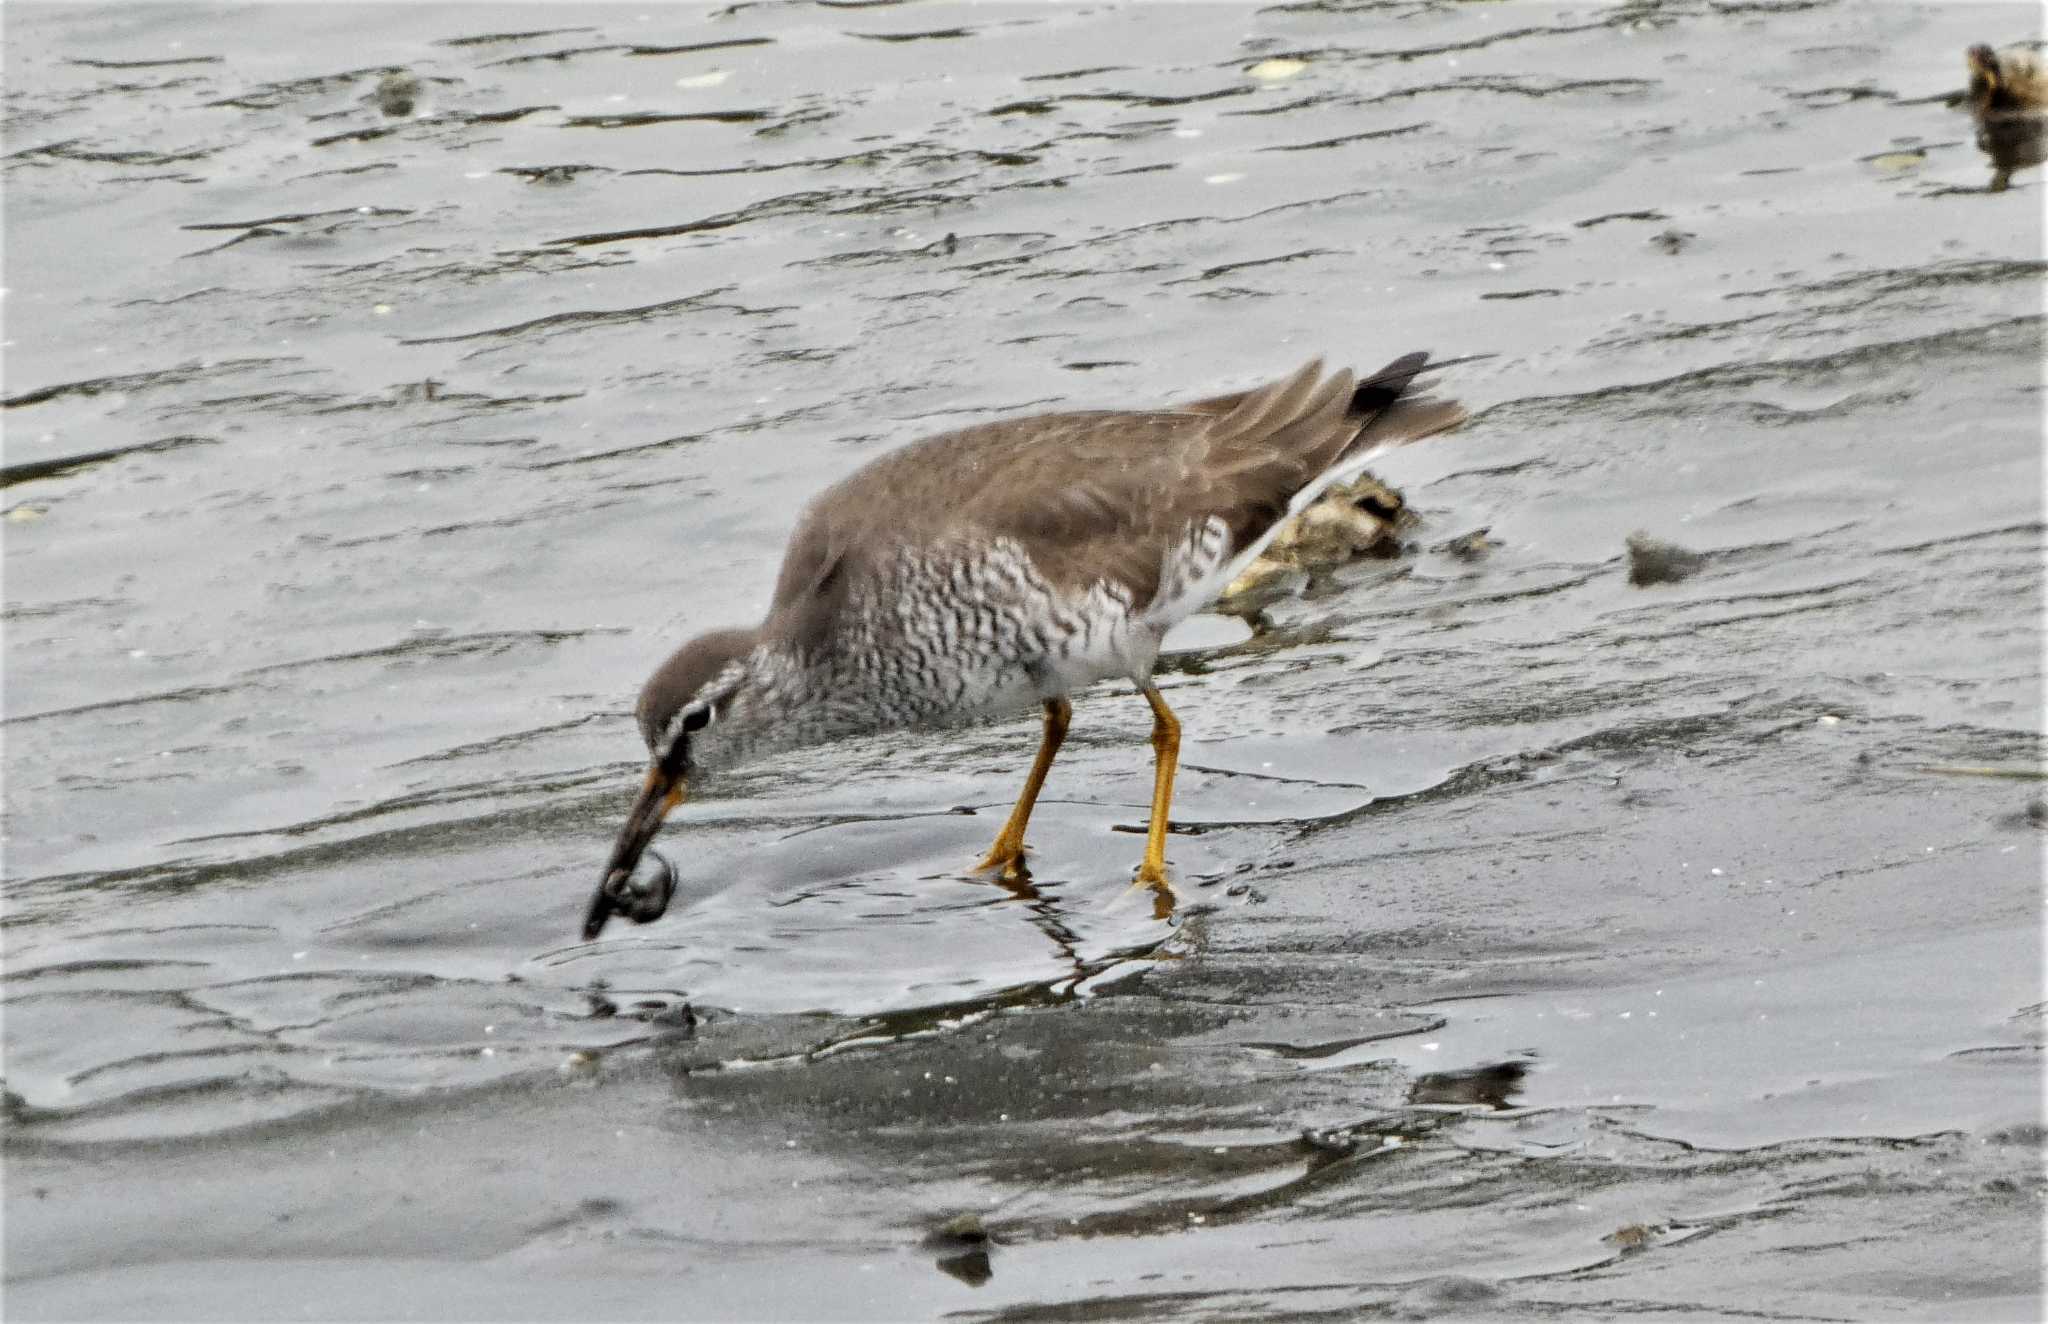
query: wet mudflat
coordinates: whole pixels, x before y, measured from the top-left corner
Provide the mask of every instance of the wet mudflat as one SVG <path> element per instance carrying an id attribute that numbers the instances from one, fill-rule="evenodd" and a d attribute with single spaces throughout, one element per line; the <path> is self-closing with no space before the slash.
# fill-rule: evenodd
<path id="1" fill-rule="evenodd" d="M 1327 3 L 1255 7 L 781 3 L 686 11 L 569 7 L 13 7 L 6 46 L 5 1239 L 8 1310 L 20 1318 L 2034 1318 L 2042 1197 L 2041 180 L 1995 194 L 1953 93 L 1970 42 L 2027 39 L 2022 5 Z M 1147 404 L 1253 383 L 1317 353 L 1367 365 L 1414 347 L 1494 357 L 1445 374 L 1474 421 L 1382 466 L 1419 518 L 1404 555 L 1323 572 L 1269 607 L 1260 631 L 1192 629 L 1162 682 L 1188 728 L 1172 852 L 1184 903 L 1170 923 L 1126 890 L 1148 788 L 1144 705 L 1109 686 L 1086 697 L 1033 827 L 1035 903 L 967 878 L 1035 746 L 1035 721 L 826 748 L 752 769 L 679 813 L 663 838 L 685 890 L 661 924 L 572 939 L 639 767 L 631 695 L 682 634 L 758 615 L 800 502 L 883 447 L 944 427 L 1035 407 Z"/>

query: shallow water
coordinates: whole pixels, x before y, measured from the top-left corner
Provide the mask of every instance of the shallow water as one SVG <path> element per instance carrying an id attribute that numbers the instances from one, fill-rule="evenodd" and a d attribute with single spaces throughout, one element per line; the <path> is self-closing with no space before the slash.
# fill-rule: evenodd
<path id="1" fill-rule="evenodd" d="M 1324 3 L 1263 7 L 778 3 L 725 10 L 14 6 L 6 46 L 6 1275 L 19 1317 L 1199 1317 L 1624 1315 L 2011 1319 L 2039 1312 L 2042 783 L 2042 755 L 2041 179 L 1994 195 L 1953 92 L 1969 42 L 2026 38 L 2016 5 Z M 832 477 L 919 433 L 1033 407 L 1167 401 L 1259 380 L 1317 353 L 1368 366 L 1413 347 L 1494 356 L 1444 374 L 1476 418 L 1381 468 L 1421 517 L 1406 556 L 1345 567 L 1271 609 L 1263 634 L 1196 627 L 1162 670 L 1188 731 L 1172 854 L 1185 905 L 1171 924 L 1126 890 L 1148 787 L 1144 707 L 1109 687 L 1085 697 L 1033 828 L 1036 903 L 964 879 L 1030 757 L 1036 722 L 846 744 L 751 769 L 678 814 L 663 838 L 685 890 L 660 924 L 572 941 L 638 769 L 631 695 L 680 635 L 758 614 L 794 511 Z M 1631 587 L 1623 538 L 1636 529 L 1706 555 L 1683 583 Z M 1452 1105 L 1436 1075 L 1521 1063 L 1510 1106 Z M 396 66 L 423 81 L 411 116 L 386 116 L 371 89 Z M 1500 545 L 1474 562 L 1435 548 L 1484 527 Z M 932 1235 L 973 1209 L 992 1241 Z"/>

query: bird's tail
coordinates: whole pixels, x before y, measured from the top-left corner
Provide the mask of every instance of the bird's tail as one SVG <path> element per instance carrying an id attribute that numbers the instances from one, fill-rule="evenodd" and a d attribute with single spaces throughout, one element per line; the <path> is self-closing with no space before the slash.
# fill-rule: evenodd
<path id="1" fill-rule="evenodd" d="M 1356 383 L 1347 413 L 1360 422 L 1358 434 L 1346 449 L 1345 458 L 1412 441 L 1455 427 L 1467 418 L 1467 411 L 1457 402 L 1411 391 L 1415 378 L 1421 374 L 1486 356 L 1473 356 L 1432 362 L 1427 352 L 1415 352 L 1402 356 Z"/>

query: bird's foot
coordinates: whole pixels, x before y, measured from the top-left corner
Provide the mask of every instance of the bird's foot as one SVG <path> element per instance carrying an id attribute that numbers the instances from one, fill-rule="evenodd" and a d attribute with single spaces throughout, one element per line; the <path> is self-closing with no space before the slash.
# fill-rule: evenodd
<path id="1" fill-rule="evenodd" d="M 1028 880 L 1029 873 L 1025 860 L 1025 853 L 1022 843 L 1011 844 L 999 841 L 974 867 L 976 873 L 994 873 L 998 881 L 1006 883 L 1016 883 Z"/>
<path id="2" fill-rule="evenodd" d="M 1020 842 L 1013 849 L 999 839 L 997 845 L 973 867 L 976 873 L 993 874 L 991 880 L 1008 892 L 1015 899 L 1030 902 L 1042 900 L 1042 895 L 1031 881 L 1031 874 L 1025 862 L 1025 853 Z"/>
<path id="3" fill-rule="evenodd" d="M 1132 889 L 1145 888 L 1151 891 L 1153 896 L 1153 919 L 1163 922 L 1172 918 L 1177 906 L 1177 894 L 1163 867 L 1149 864 L 1140 866 L 1133 880 Z"/>
<path id="4" fill-rule="evenodd" d="M 1133 885 L 1171 892 L 1173 887 L 1163 861 L 1157 863 L 1147 858 L 1134 872 Z"/>

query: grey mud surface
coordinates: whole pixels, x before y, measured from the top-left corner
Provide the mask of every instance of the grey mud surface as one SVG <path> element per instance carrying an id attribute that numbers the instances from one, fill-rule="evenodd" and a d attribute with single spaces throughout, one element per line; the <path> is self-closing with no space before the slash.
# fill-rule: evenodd
<path id="1" fill-rule="evenodd" d="M 8 6 L 6 43 L 5 1266 L 9 1318 L 2033 1319 L 2041 1308 L 2042 179 L 1994 195 L 1954 93 L 1968 43 L 2038 38 L 2034 6 L 1734 0 L 962 6 L 827 0 L 701 8 Z M 1109 687 L 1085 697 L 1036 822 L 1037 904 L 965 878 L 1030 757 L 1034 722 L 850 744 L 760 766 L 680 813 L 663 838 L 686 890 L 663 922 L 576 944 L 578 917 L 639 771 L 631 696 L 682 634 L 758 613 L 796 507 L 837 474 L 919 433 L 1033 407 L 1160 402 L 1262 380 L 1318 352 L 1368 366 L 1415 347 L 1492 357 L 1445 374 L 1475 419 L 1383 467 L 1422 518 L 1405 556 L 1349 566 L 1271 608 L 1270 630 L 1194 629 L 1164 675 L 1190 733 L 1172 851 L 1185 903 L 1170 925 L 1125 893 L 1147 787 L 1144 706 Z M 1690 550 L 1678 580 L 1631 585 L 1626 538 Z M 370 93 L 399 67 L 422 83 L 410 115 L 386 116 Z M 1484 527 L 1499 545 L 1473 560 L 1436 548 Z"/>

